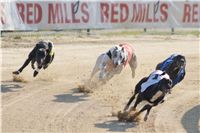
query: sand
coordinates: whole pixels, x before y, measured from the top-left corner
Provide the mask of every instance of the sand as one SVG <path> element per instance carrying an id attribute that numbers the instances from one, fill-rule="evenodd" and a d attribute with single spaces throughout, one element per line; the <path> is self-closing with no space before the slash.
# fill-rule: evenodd
<path id="1" fill-rule="evenodd" d="M 200 54 L 199 49 L 199 38 L 195 36 L 151 36 L 122 37 L 112 37 L 111 40 L 102 38 L 96 40 L 86 41 L 61 44 L 57 44 L 55 39 L 55 60 L 46 70 L 42 70 L 36 78 L 32 78 L 33 71 L 30 65 L 19 75 L 25 82 L 14 82 L 12 72 L 21 66 L 27 57 L 33 47 L 13 47 L 11 42 L 9 47 L 2 48 L 2 80 L 1 84 L 2 90 L 2 131 L 6 133 L 27 132 L 37 133 L 35 132 L 73 133 L 88 132 L 92 133 L 107 132 L 130 132 L 183 133 L 189 132 L 192 133 L 197 133 L 200 127 L 199 120 L 199 112 L 200 108 L 199 101 L 199 69 L 200 71 L 199 58 Z M 181 83 L 174 87 L 171 94 L 167 95 L 166 101 L 152 109 L 148 119 L 145 123 L 143 120 L 144 112 L 141 116 L 140 124 L 130 123 L 118 122 L 116 117 L 112 116 L 112 112 L 116 112 L 123 109 L 131 96 L 134 87 L 140 79 L 150 74 L 155 68 L 157 64 L 165 59 L 173 53 L 180 53 L 185 55 L 187 61 L 185 78 Z M 127 65 L 120 75 L 117 75 L 106 84 L 94 89 L 93 93 L 86 94 L 78 92 L 77 87 L 82 84 L 88 79 L 99 54 L 105 51 L 114 45 L 123 42 L 128 42 L 132 44 L 135 50 L 138 60 L 138 66 L 136 70 L 136 75 L 133 80 L 131 74 L 131 69 Z"/>

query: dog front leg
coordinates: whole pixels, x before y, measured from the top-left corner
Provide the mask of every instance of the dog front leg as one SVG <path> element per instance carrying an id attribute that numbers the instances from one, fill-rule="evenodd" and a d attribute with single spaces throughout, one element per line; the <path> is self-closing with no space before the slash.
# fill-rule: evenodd
<path id="1" fill-rule="evenodd" d="M 137 67 L 137 58 L 135 54 L 133 54 L 131 59 L 129 63 L 132 73 L 132 78 L 136 77 L 135 76 L 135 71 Z"/>
<path id="2" fill-rule="evenodd" d="M 121 65 L 120 65 L 115 68 L 114 67 L 114 71 L 112 71 L 114 76 L 114 74 L 120 74 L 124 67 L 122 63 Z"/>
<path id="3" fill-rule="evenodd" d="M 32 59 L 31 64 L 32 69 L 34 70 L 35 69 L 34 62 L 35 64 L 35 59 Z"/>
<path id="4" fill-rule="evenodd" d="M 35 70 L 33 74 L 33 77 L 36 77 L 38 75 L 39 71 L 42 67 L 41 66 L 36 69 Z"/>
<path id="5" fill-rule="evenodd" d="M 147 104 L 136 114 L 138 115 L 142 113 L 143 111 L 147 110 L 146 114 L 145 115 L 144 120 L 145 122 L 148 118 L 148 116 L 152 107 L 151 105 Z"/>

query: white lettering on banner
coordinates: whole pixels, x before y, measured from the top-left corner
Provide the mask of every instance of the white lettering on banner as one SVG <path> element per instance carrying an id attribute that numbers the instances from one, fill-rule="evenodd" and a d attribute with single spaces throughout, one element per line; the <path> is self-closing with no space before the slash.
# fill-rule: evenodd
<path id="1" fill-rule="evenodd" d="M 147 0 L 143 1 L 128 1 L 110 0 L 104 1 L 100 0 L 94 1 L 89 1 L 79 0 L 75 1 L 71 0 L 67 1 L 57 1 L 49 0 L 45 1 L 35 0 L 14 0 L 7 2 L 0 2 L 0 30 L 43 30 L 66 29 L 72 29 L 105 28 L 173 28 L 180 27 L 185 28 L 189 27 L 194 28 L 198 28 L 200 23 L 200 1 L 196 0 L 186 1 L 151 1 Z"/>

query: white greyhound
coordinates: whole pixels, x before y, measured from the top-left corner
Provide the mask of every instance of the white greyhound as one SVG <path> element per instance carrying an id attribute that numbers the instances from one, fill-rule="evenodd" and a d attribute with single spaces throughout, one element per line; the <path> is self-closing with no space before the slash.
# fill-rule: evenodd
<path id="1" fill-rule="evenodd" d="M 127 43 L 123 43 L 119 45 L 117 45 L 109 49 L 108 52 L 104 53 L 103 53 L 98 57 L 95 65 L 91 74 L 90 80 L 91 79 L 92 79 L 94 75 L 98 72 L 99 72 L 99 74 L 98 76 L 100 81 L 104 81 L 105 82 L 112 78 L 115 74 L 120 74 L 123 68 L 129 63 L 129 65 L 132 71 L 132 78 L 134 78 L 135 74 L 135 70 L 137 66 L 137 59 L 135 54 L 131 45 Z"/>

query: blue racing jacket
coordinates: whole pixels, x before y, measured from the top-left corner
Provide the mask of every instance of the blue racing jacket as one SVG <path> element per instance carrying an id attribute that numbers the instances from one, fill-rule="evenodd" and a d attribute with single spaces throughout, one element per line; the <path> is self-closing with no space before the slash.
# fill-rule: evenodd
<path id="1" fill-rule="evenodd" d="M 157 69 L 164 71 L 166 71 L 170 66 L 173 62 L 175 57 L 179 55 L 178 54 L 174 54 L 172 55 L 157 66 Z M 185 75 L 185 67 L 182 67 L 179 71 L 176 78 L 172 80 L 173 84 L 172 86 L 174 86 L 181 81 L 182 81 Z"/>

